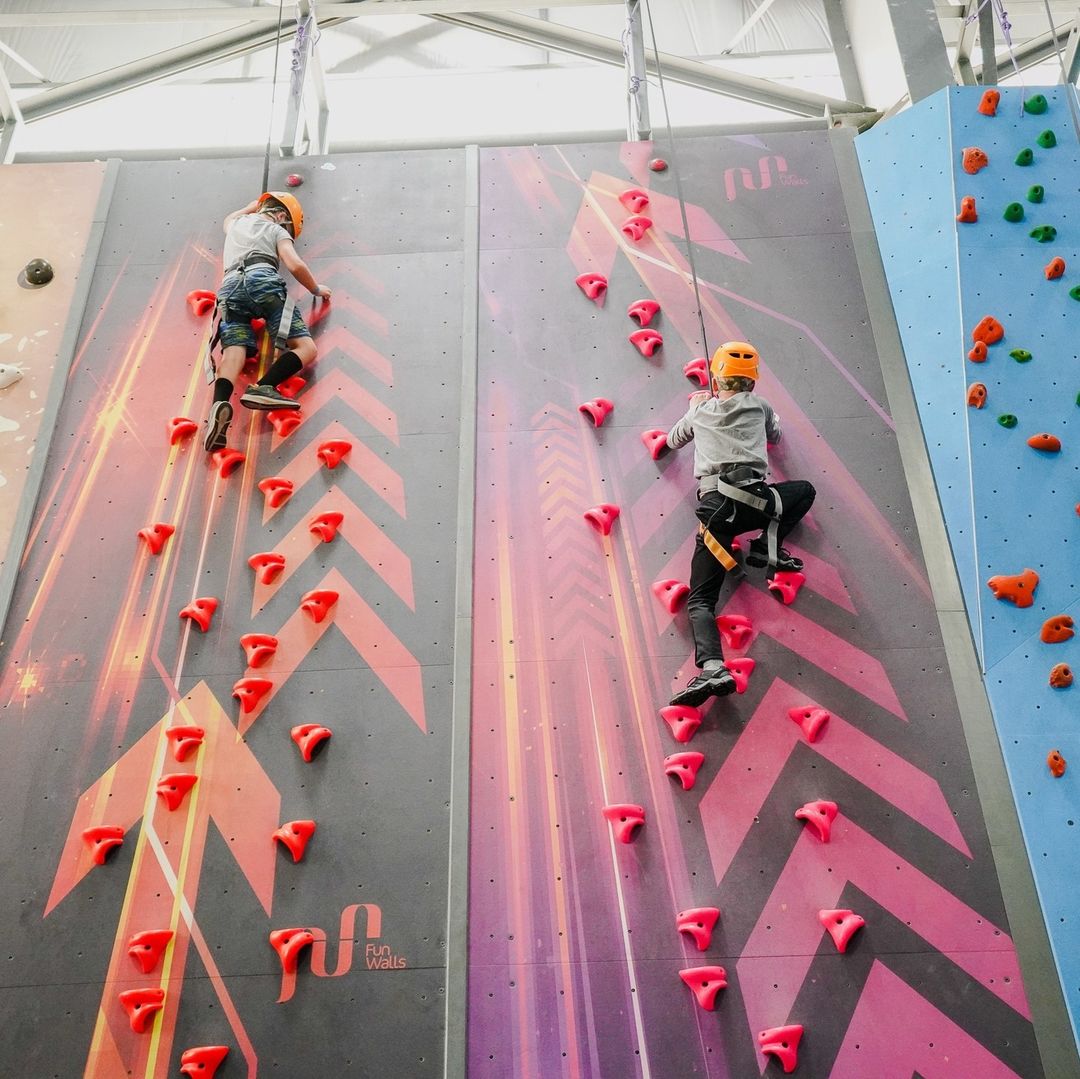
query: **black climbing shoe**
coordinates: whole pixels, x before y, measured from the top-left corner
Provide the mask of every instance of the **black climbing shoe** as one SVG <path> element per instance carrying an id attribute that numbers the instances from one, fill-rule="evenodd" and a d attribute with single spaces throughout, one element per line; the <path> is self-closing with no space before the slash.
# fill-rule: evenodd
<path id="1" fill-rule="evenodd" d="M 762 568 L 768 566 L 768 553 L 767 542 L 756 538 L 750 543 L 745 559 L 746 564 L 752 567 Z M 803 570 L 803 564 L 802 560 L 794 556 L 785 548 L 781 546 L 777 552 L 777 561 L 775 569 L 780 572 L 797 572 Z"/>
<path id="2" fill-rule="evenodd" d="M 297 410 L 301 408 L 300 402 L 283 394 L 274 387 L 256 384 L 252 384 L 243 394 L 240 399 L 240 404 L 247 408 L 257 410 Z"/>
<path id="3" fill-rule="evenodd" d="M 698 707 L 711 697 L 723 697 L 736 691 L 736 683 L 734 677 L 725 667 L 716 671 L 705 673 L 694 677 L 685 688 L 671 698 L 670 704 Z"/>
<path id="4" fill-rule="evenodd" d="M 204 449 L 208 452 L 213 452 L 220 449 L 225 448 L 228 428 L 233 415 L 232 405 L 226 401 L 217 401 L 212 404 L 206 423 L 206 431 L 204 439 Z"/>

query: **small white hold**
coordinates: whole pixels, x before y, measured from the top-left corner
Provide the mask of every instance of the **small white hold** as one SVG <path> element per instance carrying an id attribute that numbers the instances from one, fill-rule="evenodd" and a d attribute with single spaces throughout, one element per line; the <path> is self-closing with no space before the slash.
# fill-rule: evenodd
<path id="1" fill-rule="evenodd" d="M 8 481 L 4 475 L 0 472 L 0 487 L 6 486 Z"/>
<path id="2" fill-rule="evenodd" d="M 0 415 L 0 434 L 5 434 L 19 429 L 21 425 L 18 421 L 10 419 Z"/>
<path id="3" fill-rule="evenodd" d="M 0 345 L 4 344 L 14 336 L 10 333 L 0 333 Z"/>
<path id="4" fill-rule="evenodd" d="M 331 162 L 326 162 L 320 166 L 321 170 L 326 171 L 336 171 L 336 166 Z"/>
<path id="5" fill-rule="evenodd" d="M 23 373 L 21 369 L 14 365 L 6 364 L 0 364 L 0 390 L 5 389 L 17 382 L 23 377 Z"/>

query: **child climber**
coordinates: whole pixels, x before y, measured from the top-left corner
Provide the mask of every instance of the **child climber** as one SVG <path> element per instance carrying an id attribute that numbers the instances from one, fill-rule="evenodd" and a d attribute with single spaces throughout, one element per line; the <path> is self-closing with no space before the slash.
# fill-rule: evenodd
<path id="1" fill-rule="evenodd" d="M 758 353 L 751 344 L 734 341 L 720 345 L 710 363 L 710 393 L 694 394 L 687 412 L 666 434 L 667 445 L 676 450 L 693 440 L 695 448 L 694 474 L 698 481 L 696 514 L 700 524 L 691 566 L 688 612 L 695 645 L 695 663 L 703 671 L 671 699 L 671 704 L 699 706 L 709 698 L 724 696 L 736 690 L 734 678 L 724 665 L 721 640 L 714 612 L 727 571 L 738 567 L 730 552 L 733 538 L 752 529 L 761 533 L 750 542 L 745 558 L 746 565 L 788 572 L 802 570 L 802 562 L 779 544 L 812 506 L 816 491 L 808 481 L 789 481 L 770 485 L 764 482 L 768 467 L 767 442 L 778 443 L 782 437 L 779 418 L 768 402 L 753 392 L 758 375 Z"/>
<path id="2" fill-rule="evenodd" d="M 317 284 L 311 272 L 293 246 L 303 226 L 303 211 L 297 198 L 285 192 L 267 192 L 249 204 L 225 217 L 224 276 L 217 294 L 220 317 L 219 333 L 222 353 L 216 372 L 212 403 L 206 423 L 204 447 L 208 453 L 224 447 L 233 412 L 230 402 L 235 383 L 247 359 L 257 354 L 256 338 L 250 324 L 253 318 L 265 318 L 266 332 L 286 341 L 287 349 L 278 355 L 259 382 L 248 387 L 239 403 L 255 410 L 298 409 L 300 403 L 280 393 L 276 387 L 316 359 L 317 349 L 299 309 L 287 301 L 286 283 L 278 269 L 281 264 L 313 295 L 328 300 L 332 291 Z M 279 326 L 288 308 L 289 326 Z"/>

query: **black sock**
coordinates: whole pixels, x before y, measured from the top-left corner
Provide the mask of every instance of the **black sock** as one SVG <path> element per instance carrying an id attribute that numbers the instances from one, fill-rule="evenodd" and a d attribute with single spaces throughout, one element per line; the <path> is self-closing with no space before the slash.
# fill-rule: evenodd
<path id="1" fill-rule="evenodd" d="M 275 387 L 300 371 L 303 365 L 296 353 L 290 349 L 280 355 L 272 364 L 265 374 L 259 381 L 258 385 Z"/>
<path id="2" fill-rule="evenodd" d="M 233 382 L 223 377 L 218 377 L 214 383 L 213 400 L 215 403 L 221 401 L 227 401 L 231 398 L 234 388 Z"/>

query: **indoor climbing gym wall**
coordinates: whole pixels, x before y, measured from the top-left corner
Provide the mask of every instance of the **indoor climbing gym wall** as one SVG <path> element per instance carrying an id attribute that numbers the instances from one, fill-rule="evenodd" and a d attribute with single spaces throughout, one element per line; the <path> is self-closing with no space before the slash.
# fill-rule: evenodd
<path id="1" fill-rule="evenodd" d="M 1061 87 L 993 90 L 959 88 L 942 92 L 857 139 L 864 176 L 949 537 L 1043 912 L 1074 1029 L 1080 1030 L 1080 932 L 1075 879 L 1080 804 L 1069 762 L 1080 757 L 1072 684 L 1077 652 L 1071 640 L 1080 591 L 1080 544 L 1075 431 L 1080 389 L 1076 324 L 1080 316 L 1080 196 L 1075 182 L 1080 161 L 1075 104 Z"/>
<path id="2" fill-rule="evenodd" d="M 677 163 L 693 247 L 688 249 L 674 171 L 649 168 L 657 147 L 604 145 L 482 151 L 470 901 L 469 1076 L 480 1079 L 510 1076 L 744 1076 L 793 1070 L 812 1077 L 1039 1076 L 1044 1074 L 944 653 L 856 257 L 856 231 L 869 227 L 849 136 L 793 134 L 679 142 Z M 694 669 L 684 599 L 696 524 L 692 449 L 655 456 L 656 436 L 680 418 L 700 380 L 705 349 L 696 317 L 689 256 L 693 255 L 710 350 L 727 338 L 752 341 L 764 360 L 759 390 L 781 415 L 785 438 L 770 454 L 775 479 L 808 478 L 818 488 L 816 506 L 788 543 L 806 570 L 770 586 L 760 570 L 727 587 L 717 611 L 741 692 L 698 710 L 665 707 Z"/>

